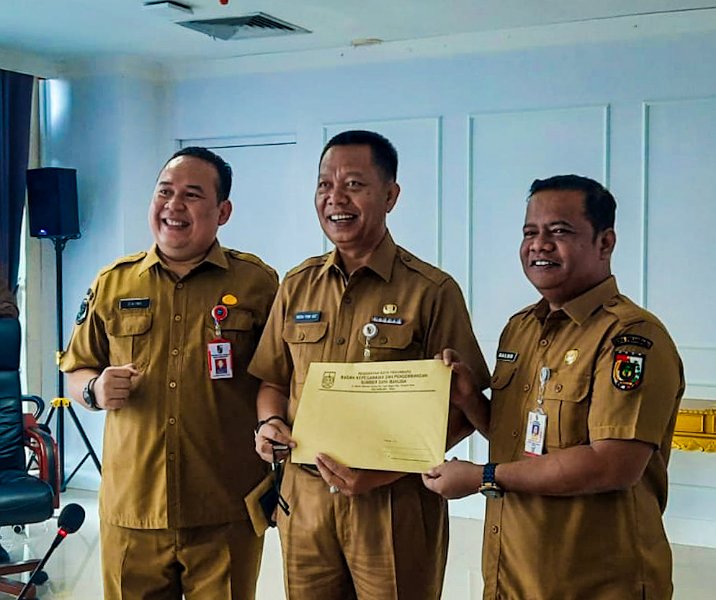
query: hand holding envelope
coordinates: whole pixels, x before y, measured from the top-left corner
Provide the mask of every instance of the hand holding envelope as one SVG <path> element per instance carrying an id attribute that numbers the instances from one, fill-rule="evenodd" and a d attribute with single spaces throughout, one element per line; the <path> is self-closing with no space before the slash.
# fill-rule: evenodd
<path id="1" fill-rule="evenodd" d="M 421 473 L 443 462 L 444 457 L 448 419 L 451 370 L 440 360 L 346 363 L 311 363 L 293 426 L 292 436 L 297 445 L 290 460 L 296 463 L 314 463 L 318 453 L 325 453 L 344 465 L 354 468 Z"/>

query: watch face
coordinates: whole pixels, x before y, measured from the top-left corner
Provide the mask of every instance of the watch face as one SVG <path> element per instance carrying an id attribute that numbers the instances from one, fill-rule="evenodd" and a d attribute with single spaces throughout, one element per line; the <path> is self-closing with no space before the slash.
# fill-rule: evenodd
<path id="1" fill-rule="evenodd" d="M 498 489 L 492 488 L 488 488 L 481 490 L 481 492 L 485 497 L 490 498 L 498 498 L 502 496 L 502 491 Z"/>
<path id="2" fill-rule="evenodd" d="M 503 490 L 493 483 L 487 483 L 482 486 L 479 490 L 479 492 L 488 498 L 500 498 L 503 494 Z"/>
<path id="3" fill-rule="evenodd" d="M 93 391 L 91 391 L 89 383 L 88 383 L 83 390 L 82 395 L 83 395 L 83 399 L 88 406 L 92 408 L 98 408 L 95 397 Z"/>

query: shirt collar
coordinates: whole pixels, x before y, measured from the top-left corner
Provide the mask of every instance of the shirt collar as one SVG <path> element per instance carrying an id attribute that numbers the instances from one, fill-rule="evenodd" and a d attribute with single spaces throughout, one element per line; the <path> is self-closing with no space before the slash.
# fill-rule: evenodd
<path id="1" fill-rule="evenodd" d="M 391 279 L 393 267 L 397 251 L 397 247 L 388 231 L 383 239 L 371 254 L 364 268 L 370 269 L 388 283 Z M 323 266 L 320 271 L 321 276 L 333 267 L 341 272 L 338 250 L 335 248 L 328 256 Z"/>
<path id="2" fill-rule="evenodd" d="M 580 326 L 600 307 L 619 293 L 615 278 L 612 274 L 607 279 L 588 290 L 577 297 L 564 304 L 560 310 Z M 539 320 L 543 321 L 550 312 L 549 303 L 543 298 L 534 306 L 532 311 Z"/>
<path id="3" fill-rule="evenodd" d="M 207 254 L 197 267 L 202 264 L 209 263 L 224 269 L 228 269 L 228 261 L 222 249 L 217 240 L 215 240 L 209 250 Z M 169 270 L 167 266 L 159 254 L 157 245 L 155 242 L 142 261 L 139 272 L 141 275 L 152 267 L 157 264 L 161 265 L 165 269 Z"/>

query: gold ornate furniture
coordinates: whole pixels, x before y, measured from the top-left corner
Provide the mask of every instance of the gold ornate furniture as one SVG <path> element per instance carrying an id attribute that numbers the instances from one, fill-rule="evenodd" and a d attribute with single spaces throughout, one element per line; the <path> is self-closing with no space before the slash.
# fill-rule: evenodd
<path id="1" fill-rule="evenodd" d="M 709 401 L 683 399 L 678 415 L 672 445 L 674 449 L 691 451 L 716 452 L 716 403 Z"/>

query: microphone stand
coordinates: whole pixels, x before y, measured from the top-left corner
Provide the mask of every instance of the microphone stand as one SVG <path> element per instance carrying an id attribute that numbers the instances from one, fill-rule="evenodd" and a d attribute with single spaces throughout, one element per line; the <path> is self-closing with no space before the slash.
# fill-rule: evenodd
<path id="1" fill-rule="evenodd" d="M 54 551 L 67 534 L 67 533 L 61 530 L 62 534 L 59 531 L 49 550 L 31 573 L 27 582 L 22 589 L 16 600 L 23 600 L 27 597 L 27 593 L 33 588 L 34 580 L 38 572 L 40 572 Z"/>
<path id="2" fill-rule="evenodd" d="M 17 600 L 22 600 L 28 593 L 34 599 L 36 591 L 34 584 L 35 579 L 60 543 L 66 538 L 68 534 L 78 531 L 85 519 L 85 512 L 81 505 L 75 504 L 69 504 L 62 509 L 58 519 L 59 528 L 55 537 L 48 550 L 32 571 L 27 582 L 21 590 Z M 46 581 L 46 574 L 42 582 Z"/>

